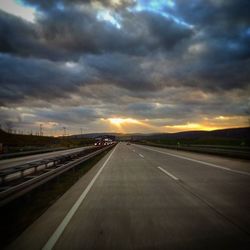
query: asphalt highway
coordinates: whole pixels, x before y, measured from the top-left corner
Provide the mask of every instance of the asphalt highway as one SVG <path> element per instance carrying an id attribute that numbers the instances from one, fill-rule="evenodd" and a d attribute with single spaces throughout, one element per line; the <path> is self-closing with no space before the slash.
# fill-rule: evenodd
<path id="1" fill-rule="evenodd" d="M 192 153 L 187 153 L 152 147 L 119 143 L 104 159 L 91 170 L 93 174 L 82 178 L 62 199 L 23 234 L 10 248 L 14 249 L 17 245 L 19 249 L 42 249 L 142 249 L 249 249 L 250 243 L 250 166 L 248 161 L 243 161 Z M 77 197 L 73 200 L 74 195 Z"/>
<path id="2" fill-rule="evenodd" d="M 10 167 L 32 162 L 44 159 L 51 158 L 63 155 L 70 153 L 78 152 L 84 149 L 86 149 L 91 147 L 93 146 L 88 146 L 86 147 L 81 147 L 72 149 L 56 151 L 54 152 L 44 153 L 26 156 L 8 159 L 2 160 L 0 160 L 0 169 L 8 168 Z"/>

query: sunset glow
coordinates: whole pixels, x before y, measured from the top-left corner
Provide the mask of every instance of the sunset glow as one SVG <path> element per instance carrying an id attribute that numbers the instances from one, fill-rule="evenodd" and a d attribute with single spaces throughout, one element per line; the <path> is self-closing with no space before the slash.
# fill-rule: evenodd
<path id="1" fill-rule="evenodd" d="M 218 129 L 229 128 L 231 127 L 234 128 L 240 127 L 239 123 L 247 126 L 247 122 L 246 122 L 244 117 L 234 117 L 218 116 L 211 118 L 204 118 L 198 123 L 188 122 L 184 124 L 168 125 L 168 124 L 160 126 L 161 125 L 154 125 L 153 122 L 154 120 L 147 119 L 143 120 L 139 120 L 132 118 L 122 118 L 118 117 L 112 118 L 108 118 L 106 119 L 102 118 L 101 121 L 108 125 L 108 131 L 110 131 L 122 133 L 141 132 L 145 133 L 150 132 L 160 132 L 171 133 L 185 131 L 190 131 L 199 130 L 210 131 Z M 244 123 L 245 120 L 245 125 Z"/>
<path id="2" fill-rule="evenodd" d="M 248 23 L 249 15 L 248 10 L 249 1 L 217 0 L 202 1 L 152 0 L 98 0 L 80 1 L 52 0 L 48 1 L 34 0 L 1 0 L 0 5 L 0 21 L 2 46 L 0 46 L 0 119 L 2 128 L 8 130 L 10 123 L 13 130 L 27 133 L 38 133 L 42 123 L 44 135 L 62 134 L 63 128 L 67 128 L 67 134 L 91 133 L 102 132 L 143 133 L 176 132 L 187 130 L 211 130 L 227 128 L 246 127 L 250 125 L 249 116 L 250 112 L 249 99 L 250 88 L 249 53 L 250 28 Z"/>
<path id="3" fill-rule="evenodd" d="M 137 124 L 142 125 L 142 123 L 135 119 L 129 118 L 111 118 L 107 119 L 109 120 L 111 124 L 119 126 L 123 124 Z"/>
<path id="4" fill-rule="evenodd" d="M 0 199 L 2 232 L 1 249 L 153 249 L 245 249 L 249 248 L 250 218 L 249 214 L 250 170 L 250 0 L 0 0 Z"/>

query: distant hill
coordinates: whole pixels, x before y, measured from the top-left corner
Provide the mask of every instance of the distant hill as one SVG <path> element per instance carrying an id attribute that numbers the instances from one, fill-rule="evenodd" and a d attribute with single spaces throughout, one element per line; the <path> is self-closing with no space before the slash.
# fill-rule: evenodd
<path id="1" fill-rule="evenodd" d="M 225 129 L 209 131 L 189 131 L 173 133 L 158 133 L 156 134 L 136 136 L 137 139 L 141 138 L 160 139 L 191 139 L 205 137 L 215 137 L 237 139 L 250 139 L 250 127 L 245 127 L 247 128 L 239 128 Z"/>
<path id="2" fill-rule="evenodd" d="M 25 146 L 30 145 L 39 147 L 44 146 L 56 144 L 59 144 L 59 140 L 55 138 L 46 136 L 25 135 L 19 134 L 14 134 L 8 133 L 0 129 L 0 143 L 3 143 L 4 145 L 13 146 Z"/>
<path id="3" fill-rule="evenodd" d="M 175 144 L 178 142 L 186 144 L 204 144 L 237 145 L 250 145 L 250 128 L 249 127 L 245 128 L 239 128 L 225 129 L 210 131 L 192 131 L 173 133 L 163 133 L 147 135 L 132 136 L 133 140 L 142 140 L 157 141 L 161 143 L 170 144 Z"/>
<path id="4" fill-rule="evenodd" d="M 0 129 L 0 142 L 9 147 L 25 147 L 29 146 L 38 147 L 48 147 L 69 146 L 73 146 L 89 144 L 93 143 L 93 139 L 106 136 L 115 136 L 119 140 L 136 140 L 143 141 L 141 140 L 149 141 L 166 144 L 175 144 L 179 143 L 184 144 L 227 145 L 237 145 L 235 146 L 243 145 L 250 146 L 250 128 L 248 127 L 246 128 L 239 128 L 225 129 L 210 131 L 190 131 L 174 133 L 161 133 L 149 134 L 131 133 L 127 134 L 117 133 L 109 133 L 105 132 L 101 133 L 94 133 L 78 135 L 74 135 L 66 137 L 55 138 L 53 137 L 43 136 L 27 135 L 11 134 L 7 133 Z"/>
<path id="5" fill-rule="evenodd" d="M 155 133 L 151 134 L 135 133 L 121 134 L 123 133 L 109 133 L 105 132 L 101 133 L 93 133 L 78 135 L 73 135 L 69 137 L 73 138 L 95 138 L 105 136 L 116 136 L 118 139 L 129 138 L 136 140 L 151 139 L 188 139 L 211 138 L 218 138 L 241 139 L 245 139 L 250 140 L 250 127 L 245 127 L 247 128 L 239 128 L 225 129 L 210 131 L 188 131 L 173 133 Z"/>

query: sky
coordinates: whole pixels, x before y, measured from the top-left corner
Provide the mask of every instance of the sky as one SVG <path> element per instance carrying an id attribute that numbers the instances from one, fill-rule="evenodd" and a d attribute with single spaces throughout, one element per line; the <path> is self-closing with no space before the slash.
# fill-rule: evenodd
<path id="1" fill-rule="evenodd" d="M 250 31 L 250 0 L 109 0 L 0 0 L 0 121 L 2 128 L 10 127 L 17 132 L 30 133 L 37 133 L 41 124 L 46 135 L 60 136 L 66 129 L 66 134 L 100 132 L 140 133 L 173 132 L 192 130 L 209 130 L 233 127 L 242 127 L 249 126 L 250 103 Z"/>

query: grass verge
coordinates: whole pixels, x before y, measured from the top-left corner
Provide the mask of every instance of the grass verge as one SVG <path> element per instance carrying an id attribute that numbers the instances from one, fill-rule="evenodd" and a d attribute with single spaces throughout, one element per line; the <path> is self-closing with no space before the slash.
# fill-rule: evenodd
<path id="1" fill-rule="evenodd" d="M 0 249 L 12 242 L 16 238 L 31 224 L 39 217 L 59 198 L 74 184 L 86 173 L 99 161 L 107 154 L 110 149 L 107 149 L 99 155 L 92 158 L 72 169 L 39 187 L 19 198 L 9 203 L 0 209 Z"/>
<path id="2" fill-rule="evenodd" d="M 249 151 L 249 149 L 244 149 L 244 148 L 240 150 L 227 149 L 219 146 L 209 147 L 210 146 L 205 147 L 201 147 L 195 146 L 197 147 L 187 146 L 183 145 L 185 146 L 170 145 L 155 143 L 145 141 L 143 142 L 136 142 L 136 144 L 144 145 L 147 146 L 151 146 L 160 148 L 164 148 L 176 150 L 181 151 L 185 151 L 203 154 L 215 155 L 219 156 L 232 158 L 239 159 L 250 160 Z"/>

